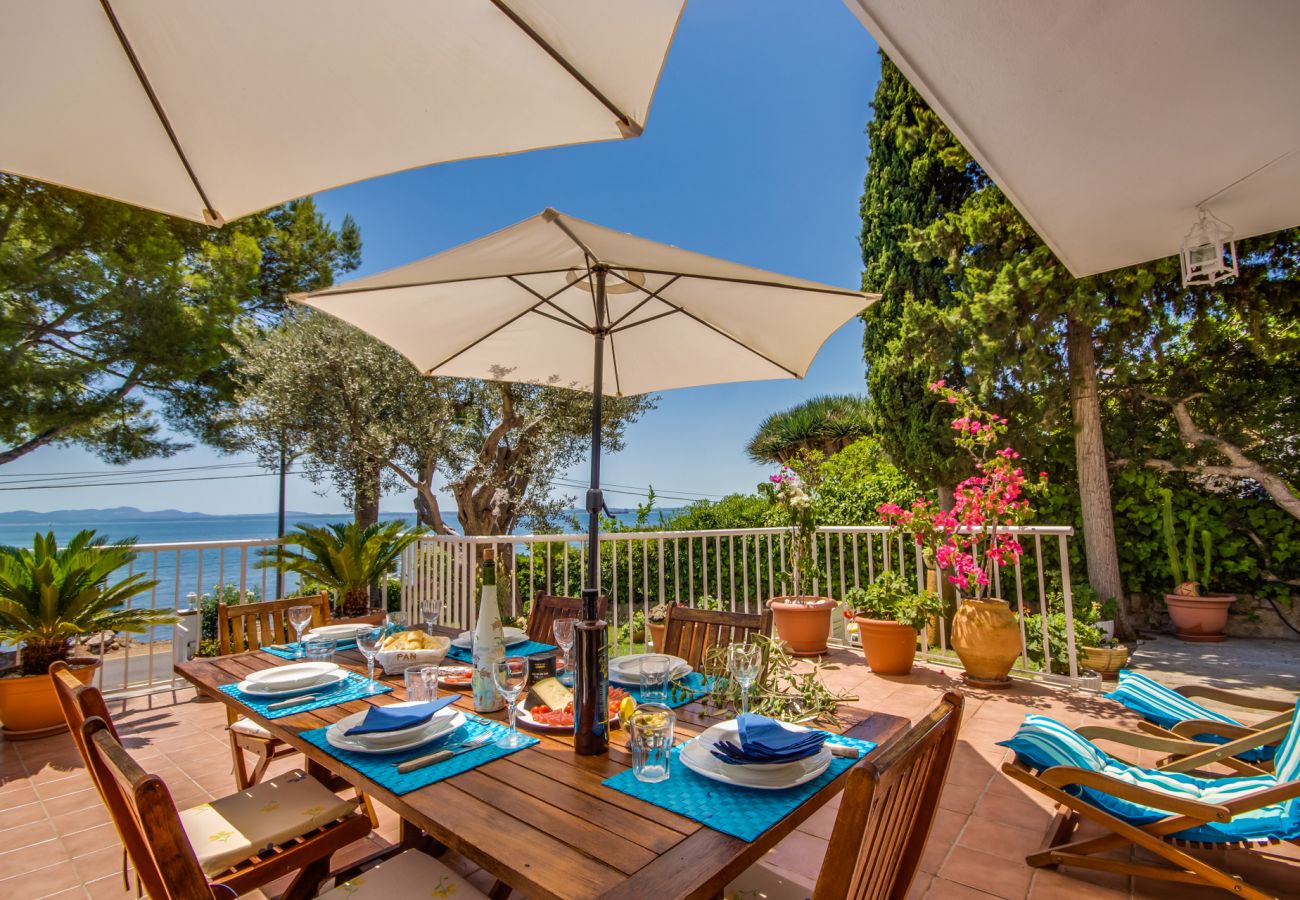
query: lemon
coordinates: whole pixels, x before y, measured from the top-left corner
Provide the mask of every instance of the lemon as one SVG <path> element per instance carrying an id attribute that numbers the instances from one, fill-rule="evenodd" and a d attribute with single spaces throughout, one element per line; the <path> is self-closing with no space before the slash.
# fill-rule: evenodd
<path id="1" fill-rule="evenodd" d="M 637 705 L 635 699 L 631 696 L 626 696 L 621 702 L 618 711 L 618 717 L 621 723 L 625 726 L 631 719 L 636 709 Z"/>

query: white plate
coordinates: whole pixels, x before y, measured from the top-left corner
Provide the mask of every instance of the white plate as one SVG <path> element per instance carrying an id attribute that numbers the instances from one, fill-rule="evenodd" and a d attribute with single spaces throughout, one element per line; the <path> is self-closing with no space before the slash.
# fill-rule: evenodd
<path id="1" fill-rule="evenodd" d="M 745 765 L 724 763 L 712 755 L 711 748 L 718 740 L 739 743 L 738 726 L 734 719 L 721 722 L 709 728 L 695 739 L 684 744 L 680 752 L 680 761 L 689 769 L 704 777 L 727 784 L 763 790 L 780 790 L 800 785 L 819 777 L 827 768 L 833 759 L 829 749 L 825 744 L 817 754 L 790 763 Z M 783 725 L 790 730 L 809 730 L 793 725 Z"/>
<path id="2" fill-rule="evenodd" d="M 306 662 L 274 667 L 251 673 L 244 680 L 266 689 L 290 690 L 299 687 L 320 682 L 324 676 L 338 669 L 338 665 L 331 662 Z"/>
<path id="3" fill-rule="evenodd" d="M 506 627 L 503 629 L 506 647 L 512 646 L 529 640 L 527 633 L 523 630 L 516 627 Z M 452 645 L 461 649 L 472 649 L 473 632 L 465 631 L 452 641 Z"/>
<path id="4" fill-rule="evenodd" d="M 379 626 L 368 624 L 361 624 L 353 623 L 322 626 L 307 632 L 304 636 L 304 640 L 333 640 L 340 641 L 353 639 L 372 630 Z"/>
<path id="5" fill-rule="evenodd" d="M 613 658 L 609 663 L 610 681 L 619 684 L 639 687 L 640 681 L 640 660 L 652 655 L 667 656 L 672 666 L 671 679 L 676 680 L 688 675 L 694 670 L 683 658 L 664 654 L 633 654 Z"/>
<path id="6" fill-rule="evenodd" d="M 431 721 L 422 727 L 403 730 L 406 739 L 377 746 L 364 742 L 360 738 L 347 736 L 345 731 L 361 723 L 365 716 L 365 712 L 356 713 L 339 720 L 326 731 L 327 743 L 336 748 L 363 754 L 376 754 L 391 753 L 415 748 L 431 742 L 456 730 L 466 723 L 465 714 L 454 708 L 448 707 L 436 713 Z M 395 705 L 412 705 L 412 701 Z"/>
<path id="7" fill-rule="evenodd" d="M 236 688 L 242 693 L 250 696 L 271 698 L 276 697 L 288 697 L 316 692 L 332 690 L 338 686 L 348 678 L 349 673 L 342 669 L 337 669 L 322 676 L 318 681 L 286 689 L 276 688 L 270 688 L 247 680 L 239 683 Z"/>
<path id="8" fill-rule="evenodd" d="M 517 723 L 522 726 L 535 730 L 541 731 L 573 733 L 573 725 L 553 725 L 540 723 L 533 719 L 530 713 L 524 706 L 525 700 L 521 699 L 516 705 Z M 613 728 L 621 727 L 619 721 L 616 717 L 610 719 L 609 725 Z"/>
<path id="9" fill-rule="evenodd" d="M 472 668 L 468 666 L 439 666 L 439 683 L 445 685 L 455 687 L 470 687 L 472 680 Z M 463 678 L 448 678 L 454 672 L 459 673 L 463 673 Z"/>

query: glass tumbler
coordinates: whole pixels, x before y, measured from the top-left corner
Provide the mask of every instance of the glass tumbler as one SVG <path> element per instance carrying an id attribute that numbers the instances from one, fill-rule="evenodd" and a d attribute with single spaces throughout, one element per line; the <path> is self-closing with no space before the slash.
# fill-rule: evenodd
<path id="1" fill-rule="evenodd" d="M 307 640 L 303 646 L 305 659 L 312 662 L 332 662 L 336 646 L 336 641 L 327 639 Z"/>
<path id="2" fill-rule="evenodd" d="M 408 667 L 404 672 L 405 689 L 408 701 L 419 702 L 431 701 L 437 699 L 438 685 L 438 667 L 434 666 Z"/>
<path id="3" fill-rule="evenodd" d="M 643 703 L 636 708 L 629 722 L 628 748 L 633 760 L 633 773 L 638 780 L 650 783 L 662 782 L 670 777 L 670 752 L 674 743 L 675 713 L 666 706 L 656 703 Z"/>
<path id="4" fill-rule="evenodd" d="M 667 703 L 671 669 L 671 662 L 668 656 L 660 655 L 646 655 L 640 660 L 639 673 L 639 700 L 645 703 Z"/>

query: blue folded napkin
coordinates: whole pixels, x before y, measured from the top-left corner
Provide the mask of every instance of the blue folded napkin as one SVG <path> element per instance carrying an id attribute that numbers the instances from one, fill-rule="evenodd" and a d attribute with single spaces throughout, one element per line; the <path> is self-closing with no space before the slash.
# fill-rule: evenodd
<path id="1" fill-rule="evenodd" d="M 361 723 L 347 730 L 344 734 L 351 736 L 395 731 L 413 727 L 429 721 L 436 713 L 454 702 L 460 695 L 452 695 L 435 700 L 408 706 L 374 706 L 369 709 Z"/>
<path id="2" fill-rule="evenodd" d="M 737 718 L 739 745 L 729 741 L 718 741 L 711 750 L 712 755 L 728 764 L 775 764 L 791 762 L 814 755 L 820 751 L 827 735 L 822 731 L 790 729 L 767 717 L 754 714 L 745 714 Z"/>

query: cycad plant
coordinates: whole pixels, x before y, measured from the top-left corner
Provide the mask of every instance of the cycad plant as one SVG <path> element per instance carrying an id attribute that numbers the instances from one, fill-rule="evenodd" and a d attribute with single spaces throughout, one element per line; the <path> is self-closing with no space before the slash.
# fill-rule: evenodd
<path id="1" fill-rule="evenodd" d="M 770 462 L 786 465 L 802 453 L 813 451 L 828 457 L 871 433 L 866 397 L 853 395 L 827 395 L 813 398 L 789 409 L 772 414 L 761 425 L 747 446 L 747 454 L 759 464 Z"/>
<path id="2" fill-rule="evenodd" d="M 54 661 L 68 660 L 75 636 L 107 631 L 143 634 L 151 626 L 177 622 L 172 609 L 129 608 L 129 599 L 152 589 L 157 583 L 140 572 L 110 583 L 109 578 L 133 559 L 134 539 L 111 543 L 91 530 L 82 530 L 60 549 L 53 533 L 35 535 L 32 549 L 7 547 L 0 550 L 0 640 L 21 644 L 20 661 L 22 675 L 43 675 Z"/>
<path id="3" fill-rule="evenodd" d="M 370 585 L 386 577 L 404 550 L 424 535 L 422 529 L 408 530 L 405 522 L 392 522 L 363 526 L 355 522 L 317 526 L 301 523 L 294 527 L 298 530 L 285 536 L 285 544 L 267 550 L 257 564 L 258 568 L 275 568 L 295 573 L 334 592 L 345 616 L 366 615 L 370 605 Z"/>

